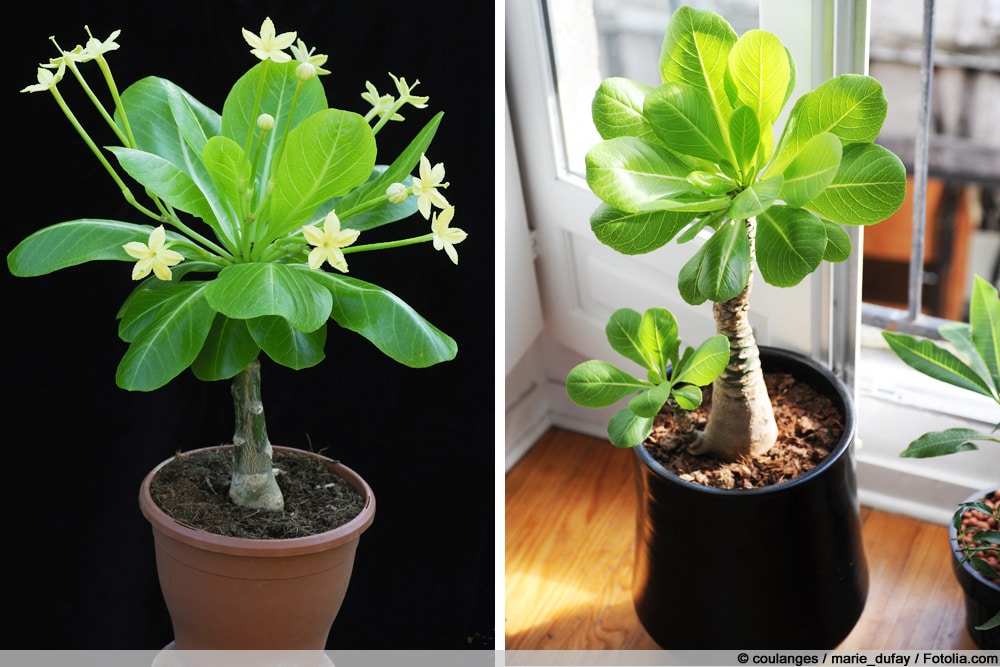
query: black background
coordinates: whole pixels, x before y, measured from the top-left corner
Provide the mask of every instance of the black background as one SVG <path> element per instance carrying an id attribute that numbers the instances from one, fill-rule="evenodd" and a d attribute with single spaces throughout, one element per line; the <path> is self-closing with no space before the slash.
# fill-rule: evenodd
<path id="1" fill-rule="evenodd" d="M 319 450 L 360 472 L 378 498 L 375 522 L 362 537 L 351 586 L 330 637 L 330 649 L 493 647 L 494 572 L 493 375 L 493 132 L 493 30 L 478 2 L 211 2 L 111 3 L 20 3 L 7 28 L 14 45 L 5 68 L 5 205 L 0 240 L 3 256 L 23 237 L 42 226 L 85 216 L 149 222 L 122 202 L 116 188 L 63 118 L 49 93 L 19 94 L 20 89 L 35 82 L 36 66 L 57 53 L 47 38 L 53 34 L 66 50 L 86 40 L 85 24 L 102 40 L 120 27 L 119 50 L 107 55 L 121 89 L 150 73 L 171 79 L 218 111 L 233 81 L 256 62 L 240 33 L 242 27 L 257 33 L 264 16 L 271 16 L 279 33 L 296 29 L 307 44 L 330 56 L 325 84 L 330 105 L 364 113 L 368 107 L 359 97 L 369 79 L 383 92 L 395 91 L 387 72 L 421 82 L 415 93 L 431 96 L 428 110 L 405 109 L 406 123 L 392 123 L 379 134 L 380 158 L 392 158 L 438 109 L 446 113 L 428 157 L 445 163 L 455 225 L 468 231 L 457 267 L 428 245 L 349 256 L 351 276 L 381 285 L 394 292 L 459 343 L 457 359 L 428 369 L 408 369 L 390 360 L 362 338 L 331 323 L 324 363 L 298 373 L 263 360 L 263 392 L 272 443 Z M 175 451 L 226 443 L 233 430 L 228 382 L 200 383 L 188 371 L 155 393 L 133 393 L 116 388 L 114 370 L 126 347 L 117 337 L 116 311 L 132 287 L 129 263 L 90 263 L 38 278 L 16 279 L 0 270 L 4 338 L 0 377 L 3 430 L 3 543 L 1 648 L 158 649 L 172 640 L 171 627 L 156 579 L 150 528 L 139 512 L 136 492 L 145 473 Z M 63 89 L 88 123 L 93 121 L 68 74 Z M 89 80 L 100 84 L 97 68 L 91 63 Z M 114 143 L 108 133 L 97 131 L 98 141 Z"/>

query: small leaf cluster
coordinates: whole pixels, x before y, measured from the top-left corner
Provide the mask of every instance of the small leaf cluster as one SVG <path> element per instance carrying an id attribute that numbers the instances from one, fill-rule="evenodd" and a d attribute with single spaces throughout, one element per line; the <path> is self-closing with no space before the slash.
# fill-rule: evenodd
<path id="1" fill-rule="evenodd" d="M 161 387 L 189 367 L 200 380 L 231 379 L 262 354 L 294 370 L 313 366 L 323 360 L 329 322 L 361 335 L 394 360 L 411 367 L 422 367 L 455 358 L 455 341 L 422 317 L 397 296 L 377 285 L 337 273 L 309 268 L 304 226 L 321 225 L 333 212 L 345 229 L 364 231 L 406 219 L 419 211 L 411 175 L 428 149 L 442 119 L 441 111 L 432 117 L 394 160 L 380 164 L 375 128 L 359 113 L 330 107 L 315 67 L 303 77 L 297 60 L 268 58 L 254 65 L 234 83 L 219 114 L 170 80 L 152 76 L 136 81 L 119 94 L 108 69 L 104 72 L 115 101 L 113 117 L 94 99 L 122 145 L 106 148 L 117 162 L 115 168 L 77 122 L 59 94 L 57 84 L 65 67 L 76 70 L 81 50 L 64 52 L 56 75 L 40 67 L 39 84 L 25 91 L 49 90 L 133 207 L 154 220 L 154 225 L 87 217 L 44 227 L 22 241 L 8 255 L 8 268 L 16 276 L 36 276 L 95 260 L 134 262 L 123 246 L 142 246 L 157 225 L 166 225 L 166 245 L 184 258 L 163 281 L 152 276 L 138 284 L 118 312 L 120 338 L 129 344 L 115 377 L 124 389 L 146 391 Z M 148 207 L 137 203 L 118 171 L 130 177 L 153 201 Z M 408 188 L 402 201 L 386 197 L 389 186 Z M 433 240 L 421 222 L 421 234 L 396 245 Z"/>
<path id="2" fill-rule="evenodd" d="M 712 12 L 682 7 L 673 14 L 665 34 L 659 64 L 663 84 L 655 87 L 620 77 L 605 79 L 597 90 L 592 107 L 593 120 L 602 140 L 586 156 L 586 181 L 602 202 L 590 219 L 597 239 L 624 254 L 648 253 L 673 240 L 685 244 L 700 235 L 710 235 L 679 272 L 680 295 L 690 304 L 730 301 L 746 287 L 755 261 L 765 282 L 781 287 L 794 286 L 825 261 L 840 262 L 851 254 L 850 238 L 840 225 L 870 225 L 884 220 L 898 208 L 905 197 L 905 168 L 893 153 L 874 143 L 886 116 L 887 103 L 880 84 L 869 76 L 846 74 L 831 78 L 797 99 L 777 141 L 774 127 L 795 86 L 796 70 L 790 54 L 774 34 L 754 29 L 738 37 L 726 20 Z"/>
<path id="3" fill-rule="evenodd" d="M 641 315 L 635 310 L 624 308 L 613 313 L 605 329 L 608 341 L 614 351 L 647 370 L 647 379 L 639 379 L 607 362 L 596 360 L 586 361 L 573 368 L 567 378 L 567 394 L 576 404 L 591 408 L 607 407 L 624 398 L 634 394 L 629 403 L 610 420 L 608 428 L 609 439 L 616 447 L 633 447 L 641 443 L 651 432 L 654 418 L 668 402 L 688 411 L 696 409 L 702 402 L 701 387 L 711 383 L 726 367 L 729 361 L 729 342 L 725 336 L 715 335 L 703 342 L 697 349 L 686 347 L 682 355 L 677 322 L 672 313 L 664 308 L 651 308 Z"/>
<path id="4" fill-rule="evenodd" d="M 963 563 L 968 563 L 971 568 L 989 581 L 995 581 L 998 577 L 998 570 L 987 561 L 986 557 L 991 556 L 994 562 L 1000 549 L 1000 531 L 995 527 L 1000 525 L 1000 507 L 996 504 L 991 505 L 982 500 L 961 503 L 953 517 L 957 546 L 961 550 Z M 985 523 L 980 521 L 978 526 L 971 525 L 967 528 L 963 523 L 967 512 L 978 512 L 987 519 Z M 984 631 L 1000 627 L 1000 611 L 982 624 L 976 627 L 977 630 Z"/>
<path id="5" fill-rule="evenodd" d="M 991 398 L 1000 406 L 1000 299 L 996 288 L 980 276 L 975 276 L 970 303 L 969 322 L 950 322 L 939 327 L 938 332 L 954 348 L 955 352 L 941 344 L 924 338 L 918 338 L 897 332 L 883 331 L 882 335 L 896 355 L 910 367 L 934 379 Z M 901 455 L 905 457 L 921 458 L 938 456 L 978 449 L 974 441 L 1000 442 L 1000 422 L 989 434 L 972 429 L 958 428 L 926 433 L 910 443 Z"/>

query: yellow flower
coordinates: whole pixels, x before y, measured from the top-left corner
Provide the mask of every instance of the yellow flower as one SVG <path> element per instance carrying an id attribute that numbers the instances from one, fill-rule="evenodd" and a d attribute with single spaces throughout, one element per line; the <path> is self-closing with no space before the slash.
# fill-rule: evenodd
<path id="1" fill-rule="evenodd" d="M 65 66 L 64 62 L 60 62 L 57 71 L 53 72 L 43 66 L 38 68 L 36 76 L 38 83 L 23 88 L 20 92 L 39 92 L 53 89 L 62 79 L 65 70 Z"/>
<path id="2" fill-rule="evenodd" d="M 325 75 L 331 72 L 321 67 L 327 60 L 329 56 L 322 54 L 313 55 L 314 48 L 308 50 L 303 40 L 299 39 L 296 45 L 291 46 L 292 55 L 300 62 L 296 69 L 296 75 L 300 80 L 305 81 L 310 79 L 317 75 Z"/>
<path id="3" fill-rule="evenodd" d="M 447 206 L 439 214 L 435 213 L 432 221 L 433 243 L 435 250 L 443 249 L 454 264 L 458 265 L 458 256 L 454 246 L 467 238 L 467 233 L 459 228 L 448 228 L 454 214 L 454 206 Z"/>
<path id="4" fill-rule="evenodd" d="M 393 80 L 404 104 L 408 103 L 416 108 L 421 109 L 426 108 L 429 97 L 425 96 L 418 96 L 412 95 L 412 90 L 420 83 L 418 79 L 412 86 L 407 84 L 405 78 L 397 78 L 390 71 L 389 75 Z"/>
<path id="5" fill-rule="evenodd" d="M 345 257 L 341 249 L 354 243 L 359 235 L 359 231 L 351 229 L 341 230 L 339 218 L 333 210 L 326 217 L 322 230 L 311 224 L 303 227 L 303 232 L 306 239 L 314 248 L 310 253 L 308 259 L 310 268 L 315 269 L 320 268 L 325 261 L 335 268 L 342 272 L 347 273 L 348 269 Z"/>
<path id="6" fill-rule="evenodd" d="M 185 259 L 180 253 L 169 249 L 165 243 L 165 228 L 161 225 L 150 233 L 148 243 L 132 242 L 125 244 L 123 248 L 127 254 L 138 260 L 133 268 L 132 275 L 132 280 L 139 280 L 147 276 L 151 271 L 161 280 L 168 281 L 172 279 L 172 273 L 169 267 L 175 265 Z"/>
<path id="7" fill-rule="evenodd" d="M 439 188 L 446 188 L 450 184 L 442 182 L 445 174 L 445 169 L 443 163 L 438 163 L 432 167 L 426 156 L 422 155 L 420 159 L 419 177 L 414 178 L 412 184 L 413 192 L 418 198 L 418 208 L 425 219 L 429 219 L 432 204 L 443 210 L 450 205 L 445 197 L 439 192 Z"/>
<path id="8" fill-rule="evenodd" d="M 262 23 L 259 36 L 244 28 L 242 31 L 244 38 L 252 48 L 251 53 L 261 60 L 272 60 L 277 63 L 289 62 L 292 58 L 282 50 L 291 46 L 296 38 L 296 32 L 288 32 L 277 34 L 273 23 L 268 16 Z"/>
<path id="9" fill-rule="evenodd" d="M 376 88 L 370 81 L 366 81 L 367 92 L 361 94 L 362 98 L 371 104 L 373 108 L 371 113 L 377 114 L 380 118 L 392 112 L 392 108 L 395 103 L 395 98 L 388 94 L 380 96 Z M 394 113 L 388 120 L 397 121 L 401 121 L 405 119 L 398 113 Z M 370 114 L 367 118 L 371 118 Z"/>

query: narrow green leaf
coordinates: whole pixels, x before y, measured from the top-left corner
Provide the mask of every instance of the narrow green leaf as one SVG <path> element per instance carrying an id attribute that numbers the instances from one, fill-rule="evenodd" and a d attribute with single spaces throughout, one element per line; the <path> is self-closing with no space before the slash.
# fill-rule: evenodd
<path id="1" fill-rule="evenodd" d="M 729 52 L 727 72 L 739 102 L 751 108 L 760 122 L 774 124 L 786 100 L 786 93 L 791 76 L 791 67 L 786 49 L 776 36 L 766 31 L 754 29 L 744 33 Z"/>
<path id="2" fill-rule="evenodd" d="M 985 379 L 991 382 L 995 398 L 1000 390 L 1000 298 L 995 287 L 979 276 L 975 276 L 970 305 L 970 325 L 974 344 L 989 371 Z"/>
<path id="3" fill-rule="evenodd" d="M 918 339 L 908 335 L 896 332 L 883 331 L 882 335 L 892 349 L 901 360 L 912 368 L 934 379 L 981 394 L 992 397 L 991 388 L 975 371 L 962 360 L 948 350 L 927 339 Z"/>
<path id="4" fill-rule="evenodd" d="M 813 199 L 832 183 L 839 169 L 843 151 L 841 141 L 831 133 L 827 132 L 816 135 L 805 144 L 801 151 L 783 172 L 784 182 L 779 196 L 790 206 L 800 207 Z"/>
<path id="5" fill-rule="evenodd" d="M 272 360 L 291 369 L 298 370 L 314 366 L 321 362 L 325 356 L 324 348 L 327 336 L 327 326 L 324 325 L 313 331 L 306 333 L 297 330 L 281 317 L 265 316 L 247 321 L 247 328 L 254 341 Z"/>
<path id="6" fill-rule="evenodd" d="M 996 389 L 996 381 L 992 377 L 986 362 L 975 345 L 972 338 L 972 327 L 966 322 L 948 322 L 938 327 L 938 333 L 947 341 L 953 345 L 958 356 L 962 358 L 979 377 Z"/>
<path id="7" fill-rule="evenodd" d="M 328 109 L 317 113 L 302 122 L 289 133 L 278 165 L 275 170 L 268 225 L 268 241 L 293 231 L 308 221 L 315 210 L 329 199 L 344 195 L 354 187 L 366 182 L 375 165 L 376 143 L 368 123 L 358 114 L 332 109 Z"/>
<path id="8" fill-rule="evenodd" d="M 108 260 L 135 262 L 121 247 L 132 241 L 147 242 L 152 228 L 148 226 L 113 220 L 91 219 L 81 219 L 56 224 L 38 230 L 21 241 L 8 255 L 7 260 L 9 269 L 13 275 L 21 277 L 34 277 L 91 261 Z M 178 241 L 184 238 L 167 231 L 167 241 Z M 183 248 L 174 248 L 183 253 Z"/>
<path id="9" fill-rule="evenodd" d="M 142 186 L 155 193 L 166 203 L 172 207 L 191 214 L 207 222 L 212 228 L 217 229 L 219 224 L 211 207 L 203 192 L 187 172 L 179 168 L 171 162 L 157 155 L 138 150 L 118 147 L 108 147 L 110 151 L 116 156 L 123 169 Z"/>
<path id="10" fill-rule="evenodd" d="M 217 313 L 203 347 L 190 367 L 197 378 L 203 381 L 216 381 L 232 378 L 245 368 L 259 356 L 260 348 L 250 335 L 246 321 L 232 319 Z"/>
<path id="11" fill-rule="evenodd" d="M 824 256 L 828 243 L 827 229 L 819 219 L 804 209 L 781 206 L 775 206 L 757 217 L 757 261 L 762 277 L 767 283 L 780 287 L 790 287 L 796 285 L 818 267 Z"/>
<path id="12" fill-rule="evenodd" d="M 599 241 L 619 252 L 628 255 L 648 253 L 661 247 L 673 239 L 682 228 L 690 222 L 694 214 L 686 212 L 668 211 L 653 211 L 637 213 L 627 213 L 602 202 L 593 213 L 590 220 L 592 230 Z"/>
<path id="13" fill-rule="evenodd" d="M 206 297 L 213 308 L 228 317 L 246 320 L 266 316 L 277 316 L 283 318 L 299 331 L 310 332 L 317 330 L 329 319 L 332 305 L 332 298 L 329 292 L 310 278 L 307 272 L 290 265 L 274 263 L 243 263 L 229 266 L 222 270 L 206 291 Z"/>
<path id="14" fill-rule="evenodd" d="M 199 353 L 210 331 L 215 314 L 205 297 L 208 283 L 188 285 L 165 301 L 156 318 L 136 335 L 118 366 L 116 381 L 121 388 L 133 391 L 151 391 L 163 386 L 193 363 Z"/>
<path id="15" fill-rule="evenodd" d="M 566 388 L 568 397 L 580 406 L 591 408 L 607 407 L 627 396 L 649 388 L 649 384 L 637 379 L 609 363 L 596 360 L 589 360 L 573 368 L 567 376 Z"/>
<path id="16" fill-rule="evenodd" d="M 203 162 L 218 192 L 222 193 L 235 210 L 239 210 L 244 191 L 252 186 L 250 171 L 251 167 L 241 147 L 232 140 L 221 135 L 217 135 L 207 140 L 203 152 Z M 247 198 L 246 202 L 248 206 L 251 200 Z"/>
<path id="17" fill-rule="evenodd" d="M 974 628 L 980 631 L 985 631 L 992 630 L 1000 626 L 1000 612 L 997 612 L 996 614 L 984 623 Z"/>
<path id="18" fill-rule="evenodd" d="M 620 136 L 633 136 L 649 141 L 656 141 L 655 134 L 642 113 L 645 96 L 654 88 L 645 84 L 622 77 L 610 77 L 603 80 L 599 86 L 592 103 L 592 116 L 595 127 L 602 139 L 609 139 Z"/>
<path id="19" fill-rule="evenodd" d="M 395 294 L 376 285 L 342 275 L 326 272 L 303 269 L 309 278 L 329 291 L 334 301 L 329 316 L 342 327 L 355 332 L 367 339 L 389 357 L 409 367 L 422 368 L 453 359 L 457 353 L 457 344 L 453 339 L 426 320 Z"/>
<path id="20" fill-rule="evenodd" d="M 639 445 L 648 437 L 652 430 L 653 418 L 639 416 L 626 408 L 615 414 L 609 422 L 608 429 L 609 440 L 615 446 L 621 448 L 629 448 Z"/>
<path id="21" fill-rule="evenodd" d="M 620 210 L 630 212 L 641 212 L 649 202 L 681 193 L 691 193 L 694 189 L 686 179 L 690 169 L 682 162 L 664 148 L 634 137 L 624 136 L 600 142 L 590 149 L 586 156 L 586 179 L 592 191 L 604 202 Z"/>
<path id="22" fill-rule="evenodd" d="M 745 174 L 753 173 L 755 163 L 760 147 L 762 133 L 760 123 L 752 108 L 742 104 L 734 110 L 729 120 L 729 141 L 739 169 Z"/>
<path id="23" fill-rule="evenodd" d="M 970 451 L 978 449 L 972 440 L 986 440 L 1000 442 L 1000 439 L 991 436 L 971 429 L 961 428 L 953 428 L 942 431 L 926 433 L 910 443 L 908 447 L 900 455 L 909 458 L 923 458 L 947 455 L 963 451 Z"/>

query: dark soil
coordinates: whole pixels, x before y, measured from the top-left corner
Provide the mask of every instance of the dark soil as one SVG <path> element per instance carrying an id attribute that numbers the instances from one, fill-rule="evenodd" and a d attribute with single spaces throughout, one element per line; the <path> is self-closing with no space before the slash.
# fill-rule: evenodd
<path id="1" fill-rule="evenodd" d="M 254 539 L 282 539 L 302 537 L 329 531 L 353 519 L 363 509 L 364 499 L 356 490 L 319 460 L 308 455 L 279 450 L 274 450 L 274 467 L 281 471 L 276 478 L 285 500 L 285 511 L 279 512 L 242 508 L 234 505 L 228 496 L 232 462 L 232 450 L 210 450 L 205 452 L 179 454 L 158 472 L 151 484 L 151 496 L 161 509 L 183 525 L 220 535 Z"/>
<path id="2" fill-rule="evenodd" d="M 652 433 L 644 444 L 655 459 L 669 471 L 687 481 L 718 488 L 731 489 L 749 489 L 769 486 L 793 479 L 817 466 L 829 453 L 839 440 L 844 428 L 844 415 L 830 399 L 786 373 L 765 373 L 765 380 L 779 430 L 777 443 L 763 456 L 745 457 L 733 462 L 723 461 L 711 455 L 696 456 L 689 453 L 683 441 L 678 435 L 669 411 L 664 411 L 655 419 Z M 711 409 L 711 385 L 702 389 L 704 398 L 701 406 L 690 414 L 696 428 L 703 429 Z"/>
<path id="3" fill-rule="evenodd" d="M 998 551 L 1000 551 L 1000 545 L 990 542 L 977 543 L 973 538 L 973 534 L 981 530 L 997 530 L 1000 513 L 996 508 L 1000 502 L 1000 492 L 993 492 L 983 499 L 984 503 L 993 509 L 992 516 L 976 510 L 967 510 L 962 515 L 960 536 L 960 545 L 983 547 L 988 546 L 996 546 L 997 548 L 979 552 L 977 556 L 995 571 L 994 583 L 1000 583 L 1000 561 L 998 561 Z"/>

